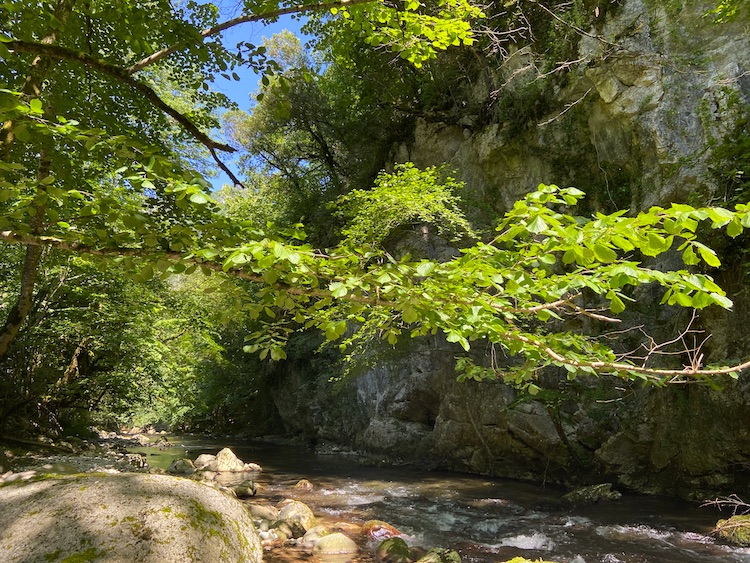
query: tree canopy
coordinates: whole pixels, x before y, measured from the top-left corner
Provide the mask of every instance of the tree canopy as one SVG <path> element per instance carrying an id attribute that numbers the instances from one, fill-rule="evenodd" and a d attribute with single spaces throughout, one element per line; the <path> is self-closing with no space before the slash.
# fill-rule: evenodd
<path id="1" fill-rule="evenodd" d="M 286 358 L 285 343 L 297 331 L 315 329 L 345 348 L 372 337 L 394 344 L 399 338 L 440 332 L 467 351 L 475 341 L 488 341 L 514 359 L 510 366 L 481 368 L 464 359 L 460 362 L 465 378 L 502 377 L 534 390 L 537 371 L 552 364 L 571 373 L 613 373 L 654 383 L 693 381 L 746 368 L 707 365 L 688 349 L 684 366 L 659 366 L 650 352 L 643 361 L 620 356 L 604 341 L 568 321 L 580 317 L 613 324 L 633 299 L 631 289 L 648 283 L 663 287 L 665 304 L 698 309 L 713 305 L 729 309 L 731 302 L 702 268 L 719 266 L 718 257 L 696 235 L 701 221 L 734 237 L 750 226 L 750 207 L 740 204 L 733 210 L 675 205 L 630 216 L 624 212 L 582 218 L 574 213 L 583 192 L 544 184 L 499 218 L 493 233 L 475 233 L 460 210 L 459 185 L 448 173 L 403 164 L 376 177 L 368 191 L 341 172 L 346 155 L 351 170 L 361 161 L 329 144 L 323 117 L 347 105 L 343 97 L 334 99 L 322 81 L 315 92 L 297 90 L 325 72 L 277 43 L 277 52 L 243 41 L 231 49 L 221 41 L 224 30 L 254 21 L 271 21 L 284 14 L 318 13 L 314 27 L 329 44 L 348 45 L 346 58 L 339 50 L 338 81 L 358 63 L 354 45 L 394 53 L 417 70 L 446 49 L 472 45 L 477 37 L 471 26 L 484 18 L 483 10 L 464 0 L 394 3 L 366 0 L 292 4 L 243 1 L 239 14 L 223 22 L 214 3 L 126 0 L 113 9 L 110 2 L 12 0 L 1 5 L 0 70 L 5 86 L 0 92 L 0 239 L 17 272 L 0 333 L 0 359 L 8 356 L 38 297 L 39 280 L 59 268 L 66 253 L 105 273 L 113 268 L 139 282 L 197 273 L 219 276 L 221 287 L 243 284 L 234 306 L 255 322 L 245 349 L 277 361 Z M 221 159 L 238 148 L 218 137 L 217 108 L 232 108 L 231 102 L 211 89 L 211 76 L 221 73 L 231 76 L 238 64 L 266 73 L 264 95 L 250 124 L 238 121 L 234 136 L 256 156 L 275 156 L 249 189 L 254 197 L 267 197 L 277 171 L 298 178 L 303 193 L 325 192 L 342 224 L 323 249 L 307 242 L 305 228 L 286 215 L 282 224 L 267 223 L 268 210 L 248 212 L 239 199 L 214 197 L 199 155 L 206 154 L 235 181 L 236 189 L 247 189 Z M 389 246 L 386 239 L 396 228 L 415 224 L 454 232 L 466 246 L 449 259 L 414 258 Z M 669 252 L 679 252 L 685 267 L 669 272 L 648 266 L 648 259 Z M 343 130 L 347 123 L 341 111 L 328 125 Z M 293 136 L 277 134 L 294 118 Z M 290 106 L 289 100 L 308 103 L 306 108 Z M 348 185 L 338 191 L 332 179 Z"/>

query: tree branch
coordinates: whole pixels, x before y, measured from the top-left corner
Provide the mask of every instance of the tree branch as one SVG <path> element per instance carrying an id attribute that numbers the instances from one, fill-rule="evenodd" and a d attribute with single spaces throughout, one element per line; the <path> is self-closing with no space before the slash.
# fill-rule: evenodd
<path id="1" fill-rule="evenodd" d="M 750 367 L 750 360 L 734 366 L 714 369 L 700 369 L 693 366 L 685 366 L 682 370 L 650 368 L 619 362 L 593 361 L 581 361 L 565 357 L 555 350 L 538 340 L 520 333 L 507 333 L 505 337 L 527 344 L 531 345 L 556 362 L 578 368 L 590 368 L 596 371 L 613 372 L 628 372 L 637 373 L 660 379 L 670 377 L 673 383 L 685 382 L 679 378 L 690 377 L 694 378 L 706 376 L 724 375 L 742 371 Z"/>
<path id="2" fill-rule="evenodd" d="M 358 4 L 371 3 L 377 0 L 335 0 L 337 1 L 306 5 L 301 4 L 258 14 L 250 14 L 237 17 L 202 31 L 201 35 L 204 40 L 228 29 L 241 24 L 272 19 L 285 15 L 328 10 L 332 8 L 345 7 Z M 185 43 L 178 43 L 157 51 L 126 69 L 128 74 L 133 74 L 178 51 Z"/>
<path id="3" fill-rule="evenodd" d="M 186 257 L 183 253 L 172 251 L 151 251 L 135 248 L 109 248 L 99 249 L 49 236 L 21 234 L 6 230 L 0 232 L 0 239 L 10 243 L 53 247 L 62 250 L 85 253 L 100 256 L 132 256 L 146 258 L 166 258 L 178 262 L 195 264 L 201 267 L 242 279 L 274 287 L 294 295 L 305 295 L 310 297 L 331 298 L 331 291 L 317 287 L 292 286 L 280 281 L 269 284 L 261 274 L 253 273 L 238 269 L 224 270 L 221 263 Z M 664 369 L 652 368 L 616 361 L 597 361 L 583 360 L 567 357 L 544 342 L 523 332 L 512 323 L 508 322 L 508 330 L 503 331 L 503 339 L 514 340 L 533 347 L 545 356 L 557 363 L 581 369 L 587 368 L 599 372 L 630 373 L 640 374 L 658 384 L 669 378 L 671 383 L 686 383 L 701 377 L 730 374 L 750 368 L 750 360 L 733 366 L 713 369 L 702 369 L 693 362 L 682 369 Z M 351 293 L 339 299 L 375 306 L 394 307 L 396 303 L 381 300 L 376 296 L 364 296 Z"/>
<path id="4" fill-rule="evenodd" d="M 204 133 L 184 115 L 164 102 L 152 88 L 129 75 L 126 70 L 104 61 L 65 47 L 22 41 L 10 41 L 4 44 L 11 51 L 35 54 L 59 60 L 73 61 L 106 74 L 127 85 L 143 96 L 156 107 L 173 118 L 191 135 L 211 151 L 220 150 L 226 152 L 233 152 L 237 150 L 229 145 L 217 142 Z M 230 177 L 235 181 L 237 180 L 229 173 Z"/>

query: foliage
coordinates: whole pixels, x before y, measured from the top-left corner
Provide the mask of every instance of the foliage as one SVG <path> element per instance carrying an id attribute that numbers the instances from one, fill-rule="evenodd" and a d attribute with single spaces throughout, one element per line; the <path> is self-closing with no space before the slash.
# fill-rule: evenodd
<path id="1" fill-rule="evenodd" d="M 291 225 L 304 219 L 308 227 L 308 233 L 317 244 L 328 245 L 335 242 L 333 226 L 336 222 L 327 209 L 327 204 L 351 188 L 368 188 L 384 164 L 388 151 L 408 127 L 403 117 L 387 103 L 393 97 L 388 88 L 408 74 L 380 63 L 380 56 L 358 58 L 358 74 L 353 74 L 347 57 L 326 61 L 323 65 L 304 53 L 298 39 L 280 33 L 263 43 L 269 53 L 283 51 L 283 71 L 265 81 L 257 97 L 258 101 L 250 115 L 237 111 L 226 114 L 224 121 L 230 137 L 241 149 L 241 165 L 250 193 L 247 198 L 233 197 L 234 202 L 244 201 L 248 214 L 257 217 L 261 226 L 268 220 L 281 225 Z M 384 72 L 390 78 L 384 81 Z"/>
<path id="2" fill-rule="evenodd" d="M 734 20 L 739 14 L 741 10 L 745 7 L 745 3 L 741 0 L 720 0 L 715 8 L 709 11 L 707 15 L 713 18 L 716 23 L 725 23 Z"/>
<path id="3" fill-rule="evenodd" d="M 437 51 L 445 50 L 451 46 L 470 45 L 474 42 L 470 19 L 484 17 L 483 11 L 465 0 L 438 0 L 434 2 L 422 3 L 416 0 L 408 0 L 400 10 L 385 3 L 378 3 L 371 6 L 345 6 L 330 10 L 334 15 L 340 12 L 350 29 L 364 32 L 368 44 L 375 47 L 386 46 L 395 51 L 419 69 L 426 61 L 435 58 Z"/>
<path id="4" fill-rule="evenodd" d="M 750 170 L 750 136 L 747 132 L 750 121 L 750 107 L 746 107 L 732 129 L 723 139 L 708 142 L 712 149 L 711 153 L 712 163 L 711 169 L 724 191 L 724 199 L 733 202 L 745 202 L 750 200 L 750 183 L 746 175 L 746 170 Z"/>
<path id="5" fill-rule="evenodd" d="M 334 204 L 336 214 L 347 219 L 343 242 L 357 246 L 371 245 L 380 248 L 383 242 L 397 227 L 415 223 L 430 223 L 436 226 L 440 235 L 449 234 L 454 236 L 473 235 L 472 230 L 459 207 L 460 199 L 454 192 L 464 186 L 435 167 L 419 171 L 412 163 L 397 165 L 393 174 L 382 173 L 376 178 L 374 187 L 369 190 L 354 190 L 338 198 Z"/>
<path id="6" fill-rule="evenodd" d="M 451 46 L 470 46 L 475 39 L 469 25 L 484 14 L 463 0 L 406 3 L 400 10 L 381 2 L 304 3 L 300 5 L 246 2 L 236 19 L 221 23 L 214 3 L 187 2 L 176 6 L 166 0 L 101 2 L 11 0 L 0 5 L 4 25 L 0 43 L 0 75 L 6 88 L 0 90 L 0 239 L 23 250 L 2 247 L 4 270 L 17 272 L 2 287 L 6 321 L 0 332 L 0 352 L 11 409 L 41 404 L 50 410 L 101 405 L 115 418 L 125 415 L 130 401 L 148 400 L 156 406 L 143 419 L 181 420 L 189 408 L 207 415 L 216 403 L 204 376 L 220 372 L 223 389 L 231 388 L 229 353 L 240 351 L 239 333 L 250 332 L 245 349 L 281 362 L 288 338 L 297 331 L 314 329 L 345 348 L 360 338 L 381 338 L 394 345 L 400 337 L 440 332 L 467 351 L 476 340 L 488 340 L 516 359 L 517 369 L 506 377 L 533 390 L 535 371 L 549 364 L 564 367 L 570 374 L 611 372 L 656 383 L 693 380 L 732 369 L 706 370 L 700 363 L 673 370 L 627 363 L 599 340 L 559 323 L 562 318 L 604 314 L 590 310 L 586 300 L 608 303 L 611 315 L 623 313 L 633 287 L 653 283 L 665 288 L 664 303 L 696 308 L 732 305 L 709 276 L 684 269 L 665 272 L 647 267 L 637 256 L 653 257 L 677 247 L 687 267 L 719 265 L 715 254 L 695 238 L 696 225 L 703 220 L 735 237 L 750 224 L 748 205 L 734 209 L 655 208 L 631 218 L 619 213 L 582 219 L 566 212 L 584 196 L 579 190 L 544 186 L 521 201 L 500 221 L 495 238 L 461 250 L 459 257 L 445 262 L 392 257 L 379 243 L 390 229 L 416 218 L 460 231 L 469 230 L 458 209 L 456 181 L 406 165 L 378 177 L 373 192 L 356 191 L 340 200 L 342 216 L 351 218 L 343 243 L 323 250 L 306 241 L 307 233 L 295 220 L 298 211 L 373 181 L 383 155 L 368 143 L 356 150 L 346 145 L 359 125 L 399 124 L 391 109 L 408 114 L 423 81 L 414 71 Z M 213 74 L 228 74 L 239 63 L 269 73 L 256 113 L 235 129 L 250 151 L 255 181 L 250 195 L 270 199 L 263 208 L 226 193 L 224 210 L 214 199 L 197 160 L 202 152 L 231 174 L 218 155 L 235 149 L 207 133 L 216 123 L 215 110 L 232 104 L 209 88 Z M 318 9 L 327 11 L 317 22 L 326 41 L 341 45 L 324 66 L 304 59 L 290 40 L 259 47 L 242 42 L 232 51 L 220 42 L 221 31 L 239 24 Z M 368 81 L 397 77 L 410 61 L 409 75 L 368 95 L 353 69 L 364 57 L 363 43 L 380 48 L 382 56 L 370 63 Z M 77 314 L 34 316 L 48 304 L 44 291 L 65 272 L 57 307 Z M 388 92 L 389 111 L 367 116 L 379 92 Z M 210 319 L 212 309 L 237 315 L 228 329 Z M 278 158 L 263 169 L 254 158 L 271 155 Z M 209 287 L 219 289 L 220 299 L 204 299 Z M 465 363 L 467 377 L 486 377 Z M 191 276 L 200 272 L 209 278 L 205 286 Z M 384 198 L 401 197 L 398 210 Z M 276 216 L 270 206 L 278 204 L 287 211 Z M 296 179 L 299 190 L 284 200 Z M 270 64 L 268 51 L 283 60 Z M 278 216 L 279 227 L 263 223 Z M 403 60 L 392 64 L 394 49 Z"/>

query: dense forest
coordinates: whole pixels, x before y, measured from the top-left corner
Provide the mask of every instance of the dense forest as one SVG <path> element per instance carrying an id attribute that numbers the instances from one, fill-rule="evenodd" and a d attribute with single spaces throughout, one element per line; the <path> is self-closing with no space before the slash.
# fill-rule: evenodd
<path id="1" fill-rule="evenodd" d="M 747 136 L 713 147 L 718 183 L 732 193 L 723 199 L 694 197 L 633 210 L 628 192 L 585 194 L 582 189 L 530 184 L 514 203 L 480 196 L 455 165 L 418 166 L 398 156 L 398 147 L 413 141 L 416 122 L 458 124 L 473 129 L 500 123 L 507 137 L 521 136 L 530 126 L 571 112 L 586 94 L 560 105 L 554 97 L 586 69 L 578 47 L 622 7 L 618 1 L 515 1 L 476 6 L 464 0 L 424 2 L 241 3 L 229 18 L 212 3 L 122 0 L 113 11 L 109 2 L 13 0 L 0 5 L 1 144 L 0 220 L 0 428 L 7 433 L 85 433 L 91 425 L 113 428 L 150 425 L 176 429 L 227 431 L 253 422 L 262 433 L 274 422 L 267 390 L 286 362 L 306 361 L 333 385 L 373 358 L 373 347 L 399 348 L 405 340 L 436 335 L 455 345 L 456 377 L 462 380 L 501 380 L 535 396 L 545 369 L 561 369 L 569 380 L 605 373 L 656 387 L 698 381 L 715 387 L 741 375 L 745 358 L 706 353 L 692 342 L 667 337 L 642 353 L 631 355 L 601 327 L 626 320 L 646 286 L 659 288 L 659 303 L 684 309 L 731 308 L 733 303 L 712 276 L 727 247 L 750 226 L 746 179 Z M 255 44 L 222 40 L 222 31 L 251 22 L 273 21 L 288 13 L 306 17 L 307 46 L 288 31 Z M 236 66 L 251 67 L 264 77 L 250 114 L 211 88 L 213 75 L 235 76 Z M 728 26 L 745 15 L 742 1 L 705 6 L 705 26 Z M 216 191 L 210 182 L 220 169 L 235 183 Z M 604 58 L 619 46 L 606 44 Z"/>

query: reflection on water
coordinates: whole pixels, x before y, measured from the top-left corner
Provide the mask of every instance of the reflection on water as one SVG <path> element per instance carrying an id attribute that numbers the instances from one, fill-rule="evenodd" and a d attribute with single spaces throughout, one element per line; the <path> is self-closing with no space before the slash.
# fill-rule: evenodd
<path id="1" fill-rule="evenodd" d="M 290 496 L 308 504 L 327 526 L 342 522 L 360 524 L 371 519 L 383 520 L 397 527 L 410 545 L 456 548 L 465 563 L 494 563 L 521 555 L 530 559 L 542 558 L 563 563 L 750 563 L 750 549 L 738 549 L 716 543 L 709 533 L 720 514 L 711 509 L 662 498 L 627 496 L 618 501 L 574 509 L 558 510 L 543 508 L 565 491 L 504 480 L 437 472 L 426 473 L 404 468 L 377 468 L 360 466 L 349 456 L 316 454 L 304 448 L 211 441 L 201 437 L 169 437 L 175 447 L 162 451 L 135 449 L 147 454 L 150 465 L 165 468 L 176 458 L 187 457 L 194 459 L 201 453 L 214 453 L 228 445 L 242 461 L 259 463 L 265 469 L 258 477 L 258 497 L 274 503 Z M 265 561 L 313 561 L 312 555 L 299 551 L 269 554 Z M 296 490 L 291 487 L 303 477 L 316 485 L 312 492 Z M 366 545 L 363 554 L 352 561 L 373 562 Z M 239 477 L 222 475 L 223 483 L 228 484 Z"/>

